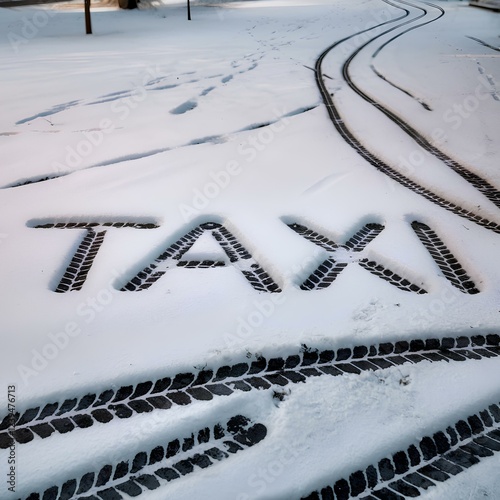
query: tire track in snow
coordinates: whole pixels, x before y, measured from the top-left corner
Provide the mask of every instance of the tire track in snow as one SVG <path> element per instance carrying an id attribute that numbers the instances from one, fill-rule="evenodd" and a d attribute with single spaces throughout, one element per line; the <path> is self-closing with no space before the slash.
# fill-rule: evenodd
<path id="1" fill-rule="evenodd" d="M 360 95 L 371 104 L 375 106 L 405 131 L 422 147 L 427 151 L 440 160 L 473 186 L 500 209 L 500 191 L 478 175 L 470 171 L 458 162 L 451 158 L 427 140 L 415 129 L 410 124 L 382 105 L 362 92 L 358 87 L 356 87 L 358 95 Z M 428 2 L 422 2 L 426 5 L 439 11 L 439 15 L 432 19 L 413 26 L 397 34 L 380 46 L 372 55 L 374 60 L 384 48 L 398 38 L 414 30 L 435 22 L 445 15 L 445 10 L 441 7 Z M 416 8 L 423 11 L 425 16 L 429 13 L 426 9 L 406 1 L 400 0 L 395 0 L 396 2 Z M 348 75 L 349 68 L 344 64 L 346 71 Z M 386 3 L 392 4 L 387 0 L 382 0 Z M 354 83 L 349 78 L 348 83 Z M 364 47 L 360 47 L 358 51 Z"/>
<path id="2" fill-rule="evenodd" d="M 425 149 L 443 162 L 478 190 L 497 206 L 500 208 L 500 191 L 478 175 L 471 172 L 467 169 L 441 151 L 435 146 L 427 141 L 423 136 L 404 120 L 394 115 L 397 124 L 403 129 Z M 439 11 L 439 15 L 435 18 L 418 24 L 411 27 L 394 36 L 382 44 L 374 53 L 372 57 L 374 60 L 384 48 L 398 38 L 414 30 L 429 24 L 438 20 L 445 15 L 445 10 L 441 7 L 428 2 L 423 3 Z M 423 11 L 427 15 L 428 11 L 420 6 L 401 0 L 396 0 L 397 2 L 405 5 L 412 6 Z M 385 114 L 395 121 L 392 116 L 389 116 L 392 112 L 383 107 Z M 392 4 L 387 0 L 382 0 L 386 3 Z M 382 106 L 378 102 L 377 107 Z"/>
<path id="3" fill-rule="evenodd" d="M 361 500 L 399 500 L 418 497 L 425 494 L 426 490 L 450 479 L 478 463 L 484 458 L 492 456 L 500 451 L 500 408 L 498 404 L 492 405 L 431 435 L 427 435 L 404 450 L 399 451 L 362 470 L 355 471 L 347 478 L 340 479 L 334 483 L 303 497 L 303 500 L 347 500 L 353 498 Z"/>
<path id="4" fill-rule="evenodd" d="M 201 235 L 207 232 L 217 241 L 231 263 L 238 268 L 254 289 L 262 292 L 277 293 L 282 292 L 280 288 L 240 242 L 234 236 L 231 232 L 220 223 L 207 222 L 199 225 L 187 233 L 161 253 L 155 260 L 142 270 L 122 287 L 121 291 L 139 291 L 146 290 L 165 274 L 168 269 L 179 266 L 189 268 L 210 268 L 223 267 L 227 264 L 223 261 L 206 260 L 200 261 L 191 261 L 181 260 L 182 256 L 188 251 Z"/>
<path id="5" fill-rule="evenodd" d="M 467 274 L 465 270 L 434 231 L 428 226 L 415 220 L 411 225 L 415 233 L 431 255 L 445 277 L 450 281 L 452 285 L 463 293 L 474 294 L 480 293 L 472 279 Z"/>
<path id="6" fill-rule="evenodd" d="M 479 43 L 484 46 L 489 48 L 495 51 L 500 52 L 500 47 L 496 47 L 482 40 L 475 37 L 469 36 L 466 37 Z"/>
<path id="7" fill-rule="evenodd" d="M 85 230 L 86 232 L 57 286 L 54 291 L 58 293 L 81 290 L 86 280 L 95 258 L 104 241 L 108 228 L 155 229 L 159 227 L 155 222 L 151 221 L 146 222 L 130 221 L 125 221 L 106 222 L 106 221 L 99 222 L 95 221 L 79 222 L 49 222 L 31 221 L 27 226 L 39 229 L 70 229 Z"/>
<path id="8" fill-rule="evenodd" d="M 375 74 L 380 78 L 393 87 L 407 95 L 418 102 L 422 107 L 428 111 L 432 111 L 432 109 L 429 104 L 428 104 L 422 99 L 414 95 L 407 90 L 397 85 L 391 81 L 376 69 L 373 63 L 370 67 Z"/>
<path id="9" fill-rule="evenodd" d="M 439 206 L 500 235 L 500 224 L 489 220 L 447 200 L 405 176 L 370 152 L 354 135 L 345 123 L 330 94 L 323 78 L 322 67 L 323 60 L 333 49 L 342 43 L 361 34 L 399 20 L 409 15 L 409 10 L 398 7 L 406 11 L 404 15 L 398 18 L 358 32 L 338 41 L 326 48 L 316 61 L 315 69 L 316 73 L 316 81 L 331 120 L 343 139 L 370 164 L 393 180 Z M 357 54 L 367 45 L 378 38 L 422 17 L 423 15 L 416 18 L 399 24 L 373 37 L 354 51 L 343 64 L 342 74 L 349 87 L 361 97 L 381 111 L 399 126 L 420 145 L 442 161 L 494 203 L 500 207 L 500 192 L 481 178 L 463 167 L 433 146 L 409 125 L 391 112 L 365 94 L 351 81 L 349 73 L 349 65 Z M 427 24 L 436 21 L 439 17 L 421 24 Z M 420 26 L 415 26 L 405 31 L 405 33 Z M 391 4 L 386 0 L 382 0 L 386 3 Z"/>
<path id="10" fill-rule="evenodd" d="M 500 97 L 497 91 L 496 87 L 496 83 L 491 74 L 487 74 L 485 69 L 477 59 L 476 61 L 478 68 L 478 72 L 480 73 L 482 77 L 486 79 L 491 88 L 490 94 L 492 98 L 496 101 L 500 101 Z"/>
<path id="11" fill-rule="evenodd" d="M 0 187 L 0 189 L 6 189 L 17 188 L 29 185 L 53 180 L 68 176 L 75 173 L 96 168 L 109 166 L 128 161 L 138 160 L 175 150 L 181 148 L 185 148 L 209 143 L 214 144 L 220 144 L 226 142 L 229 137 L 236 134 L 266 127 L 277 123 L 284 118 L 292 117 L 309 111 L 314 109 L 319 105 L 315 104 L 311 106 L 300 107 L 273 120 L 267 122 L 249 125 L 236 131 L 218 135 L 208 136 L 191 140 L 187 143 L 176 146 L 161 148 L 144 152 L 131 154 L 126 156 L 116 157 L 106 161 L 79 169 L 59 173 L 41 174 L 31 178 L 19 180 Z"/>
<path id="12" fill-rule="evenodd" d="M 136 497 L 147 491 L 154 490 L 173 480 L 211 466 L 262 441 L 267 436 L 267 428 L 261 423 L 253 424 L 246 416 L 238 415 L 228 420 L 224 427 L 220 423 L 211 428 L 207 427 L 197 431 L 188 436 L 172 440 L 166 445 L 162 443 L 150 450 L 137 453 L 134 457 L 128 457 L 116 464 L 106 464 L 99 469 L 90 471 L 77 478 L 70 478 L 62 484 L 52 486 L 39 493 L 31 493 L 25 500 L 59 500 L 76 498 L 91 500 L 118 500 L 131 497 Z"/>
<path id="13" fill-rule="evenodd" d="M 390 85 L 414 99 L 427 110 L 432 111 L 429 105 L 421 99 L 415 96 L 410 92 L 400 87 L 392 82 L 379 72 L 372 63 L 370 67 L 375 74 Z M 372 55 L 372 60 L 374 60 L 378 55 L 387 45 L 407 32 L 418 27 L 422 25 L 428 24 L 428 22 L 412 27 L 410 30 L 404 31 L 396 35 L 385 42 L 379 47 L 376 50 Z M 396 8 L 401 8 L 400 6 L 389 1 L 383 0 L 386 3 Z M 413 21 L 417 20 L 425 16 L 425 12 L 420 16 L 413 19 Z M 414 5 L 403 2 L 405 5 L 412 6 Z"/>
<path id="14" fill-rule="evenodd" d="M 136 292 L 148 289 L 170 269 L 177 267 L 190 268 L 210 268 L 225 267 L 230 264 L 240 271 L 254 289 L 262 292 L 281 293 L 279 286 L 261 266 L 246 248 L 221 222 L 207 221 L 196 226 L 171 244 L 156 258 L 121 286 L 120 290 Z M 422 281 L 419 286 L 387 267 L 379 257 L 368 258 L 365 248 L 386 228 L 380 223 L 366 223 L 342 244 L 338 243 L 292 219 L 284 223 L 294 232 L 327 252 L 327 257 L 320 264 L 299 286 L 301 290 L 321 290 L 329 287 L 350 264 L 358 264 L 369 272 L 405 292 L 423 294 L 427 293 Z M 107 222 L 101 221 L 60 221 L 34 220 L 28 221 L 27 226 L 37 229 L 74 229 L 86 232 L 54 291 L 64 293 L 82 288 L 108 230 L 114 228 L 155 229 L 159 227 L 155 221 L 126 220 Z M 448 282 L 463 293 L 476 294 L 481 292 L 466 270 L 433 229 L 420 221 L 412 221 L 411 227 Z M 209 234 L 219 245 L 224 254 L 222 259 L 184 260 L 184 256 L 203 234 Z"/>
<path id="15" fill-rule="evenodd" d="M 197 401 L 209 401 L 219 396 L 228 396 L 237 391 L 249 392 L 255 390 L 264 390 L 304 382 L 309 378 L 326 375 L 337 376 L 380 370 L 409 363 L 416 364 L 425 361 L 459 362 L 469 360 L 478 360 L 500 356 L 500 334 L 486 335 L 405 340 L 344 348 L 317 350 L 305 346 L 287 356 L 272 358 L 258 357 L 252 361 L 165 376 L 161 378 L 104 390 L 100 394 L 94 393 L 73 396 L 62 401 L 52 401 L 12 415 L 7 415 L 0 423 L 0 449 L 6 449 L 16 442 L 20 444 L 31 442 L 35 437 L 45 439 L 56 433 L 68 433 L 78 428 L 83 429 L 100 424 L 107 424 L 115 418 L 125 419 L 137 414 L 151 412 L 156 409 L 166 410 L 175 405 L 185 406 Z"/>
<path id="16" fill-rule="evenodd" d="M 366 224 L 358 231 L 343 245 L 339 245 L 320 234 L 302 225 L 294 223 L 287 226 L 295 232 L 328 252 L 329 256 L 300 286 L 300 290 L 317 290 L 329 287 L 351 262 L 355 262 L 368 271 L 404 291 L 422 294 L 428 293 L 425 289 L 418 286 L 375 261 L 367 258 L 359 258 L 358 255 L 364 250 L 366 246 L 384 230 L 384 226 L 373 223 Z M 336 257 L 338 249 L 342 253 L 340 260 Z"/>

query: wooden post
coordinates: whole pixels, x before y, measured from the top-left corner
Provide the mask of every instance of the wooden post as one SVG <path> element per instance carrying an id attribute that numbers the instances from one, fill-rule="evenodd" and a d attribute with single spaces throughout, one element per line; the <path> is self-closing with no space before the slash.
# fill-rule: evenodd
<path id="1" fill-rule="evenodd" d="M 91 21 L 90 8 L 91 0 L 85 0 L 84 4 L 85 6 L 85 20 L 86 34 L 92 34 Z"/>
<path id="2" fill-rule="evenodd" d="M 187 10 L 188 20 L 191 20 L 191 15 L 190 4 L 190 0 L 187 0 Z"/>

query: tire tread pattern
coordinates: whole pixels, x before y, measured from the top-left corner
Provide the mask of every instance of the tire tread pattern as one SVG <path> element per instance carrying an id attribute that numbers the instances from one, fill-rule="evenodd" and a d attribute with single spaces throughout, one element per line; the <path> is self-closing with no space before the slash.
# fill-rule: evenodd
<path id="1" fill-rule="evenodd" d="M 424 494 L 428 489 L 448 480 L 480 462 L 483 458 L 492 456 L 500 451 L 500 403 L 494 404 L 472 415 L 430 435 L 425 436 L 405 449 L 381 459 L 378 463 L 370 465 L 364 470 L 359 470 L 353 473 L 347 478 L 340 479 L 334 483 L 313 492 L 302 498 L 323 500 L 360 498 L 360 500 L 379 499 L 403 499 L 419 497 Z"/>
<path id="2" fill-rule="evenodd" d="M 106 464 L 99 469 L 85 473 L 80 478 L 67 480 L 61 485 L 54 485 L 47 488 L 41 493 L 34 492 L 28 496 L 26 500 L 60 500 L 73 498 L 78 499 L 95 499 L 100 500 L 115 499 L 120 500 L 130 495 L 135 497 L 148 490 L 154 490 L 173 480 L 201 469 L 206 468 L 262 441 L 267 435 L 267 428 L 262 423 L 253 423 L 248 417 L 237 415 L 228 420 L 224 426 L 219 423 L 212 428 L 207 427 L 197 431 L 188 436 L 172 440 L 165 446 L 159 445 L 150 450 L 137 453 L 134 457 L 123 460 L 114 465 Z"/>
<path id="3" fill-rule="evenodd" d="M 425 361 L 461 362 L 500 356 L 500 334 L 420 339 L 382 343 L 374 345 L 318 350 L 305 346 L 285 357 L 267 358 L 260 356 L 251 361 L 222 366 L 217 369 L 205 368 L 199 371 L 179 373 L 173 376 L 102 391 L 99 395 L 95 393 L 72 397 L 59 402 L 55 401 L 12 415 L 7 415 L 0 422 L 0 449 L 8 448 L 14 441 L 20 444 L 29 442 L 36 438 L 46 439 L 55 433 L 65 433 L 99 424 L 105 424 L 116 418 L 123 419 L 138 414 L 155 410 L 166 410 L 176 405 L 188 405 L 195 401 L 206 401 L 218 396 L 228 396 L 237 391 L 266 390 L 272 387 L 304 382 L 310 377 L 323 375 L 340 376 L 384 369 L 408 363 L 415 364 Z"/>
<path id="4" fill-rule="evenodd" d="M 213 222 L 207 222 L 199 225 L 180 238 L 168 248 L 150 264 L 123 286 L 122 291 L 139 291 L 146 290 L 165 274 L 166 270 L 174 267 L 197 268 L 207 268 L 224 267 L 226 262 L 209 260 L 199 261 L 181 261 L 182 257 L 205 231 L 209 231 L 222 248 L 231 263 L 239 269 L 255 290 L 266 292 L 277 293 L 281 291 L 279 287 L 273 280 L 255 260 L 242 244 L 238 242 L 234 235 L 221 224 Z"/>

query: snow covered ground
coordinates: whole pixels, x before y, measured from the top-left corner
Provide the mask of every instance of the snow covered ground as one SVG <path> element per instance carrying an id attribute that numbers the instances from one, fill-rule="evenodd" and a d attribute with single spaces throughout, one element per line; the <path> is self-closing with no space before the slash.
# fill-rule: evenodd
<path id="1" fill-rule="evenodd" d="M 150 3 L 133 12 L 99 7 L 92 12 L 93 36 L 85 36 L 82 8 L 69 4 L 0 10 L 1 115 L 0 120 L 0 274 L 3 348 L 0 353 L 0 477 L 0 498 L 96 498 L 123 498 L 140 490 L 144 499 L 299 499 L 334 484 L 336 498 L 402 498 L 420 495 L 430 499 L 500 499 L 500 440 L 482 435 L 499 427 L 500 377 L 500 170 L 500 28 L 498 14 L 455 1 L 345 0 L 247 0 L 240 2 L 201 2 L 192 4 L 193 21 L 187 22 L 184 4 Z M 168 481 L 156 470 L 206 452 L 205 442 L 142 465 L 140 455 L 204 428 L 223 424 L 240 414 L 268 429 L 237 453 L 208 467 L 184 465 L 180 478 Z M 439 478 L 410 474 L 462 445 L 476 463 Z M 424 450 L 427 439 L 473 415 L 481 415 L 482 425 L 467 424 L 484 446 L 472 450 L 466 431 L 455 440 L 451 430 L 438 450 Z M 373 465 L 379 468 L 374 485 L 353 475 Z M 415 445 L 422 457 L 405 467 L 401 455 Z M 136 457 L 136 468 L 119 476 L 116 466 Z M 118 494 L 115 488 L 131 476 L 137 478 Z M 389 457 L 394 473 L 378 464 Z"/>

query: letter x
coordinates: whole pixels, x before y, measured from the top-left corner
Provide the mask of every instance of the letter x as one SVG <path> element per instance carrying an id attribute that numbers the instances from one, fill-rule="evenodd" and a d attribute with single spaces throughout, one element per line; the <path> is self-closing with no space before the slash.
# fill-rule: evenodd
<path id="1" fill-rule="evenodd" d="M 382 232 L 384 226 L 374 223 L 367 224 L 357 232 L 343 245 L 339 245 L 322 235 L 300 224 L 293 223 L 288 225 L 293 230 L 304 238 L 327 251 L 329 255 L 320 265 L 299 287 L 303 290 L 310 290 L 323 289 L 329 287 L 343 270 L 351 263 L 356 263 L 366 270 L 402 290 L 422 294 L 428 293 L 427 291 L 372 260 L 365 258 L 360 258 L 360 254 L 370 242 Z"/>
<path id="2" fill-rule="evenodd" d="M 187 233 L 169 247 L 149 265 L 141 271 L 123 287 L 121 291 L 139 291 L 147 289 L 166 273 L 170 269 L 175 267 L 194 268 L 211 268 L 227 266 L 225 261 L 214 261 L 210 260 L 196 261 L 181 260 L 183 256 L 206 231 L 210 232 L 221 247 L 232 265 L 242 273 L 255 290 L 267 292 L 281 292 L 280 288 L 256 261 L 231 232 L 226 229 L 221 223 L 208 222 L 199 225 Z"/>

